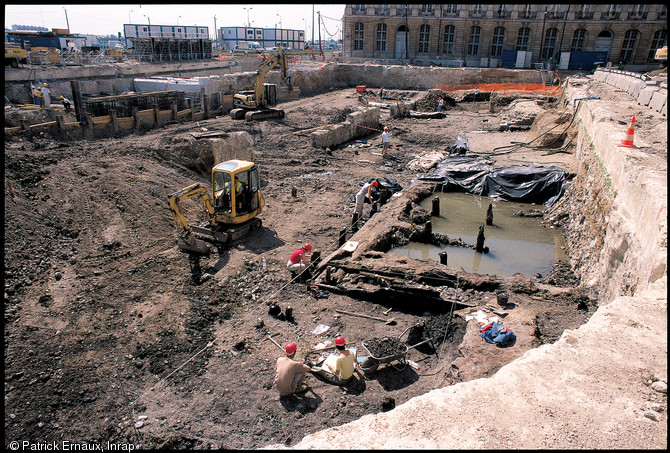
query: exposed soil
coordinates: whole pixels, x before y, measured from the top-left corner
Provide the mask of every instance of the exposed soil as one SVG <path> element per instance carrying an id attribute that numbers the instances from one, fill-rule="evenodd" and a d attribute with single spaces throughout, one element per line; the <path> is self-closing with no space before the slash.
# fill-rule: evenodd
<path id="1" fill-rule="evenodd" d="M 278 443 L 290 445 L 310 433 L 376 413 L 450 383 L 488 376 L 527 350 L 558 339 L 563 331 L 583 324 L 594 310 L 594 303 L 574 288 L 578 280 L 564 262 L 543 283 L 518 276 L 509 281 L 511 307 L 503 321 L 518 335 L 515 346 L 500 349 L 480 339 L 476 323 L 462 319 L 465 313 L 421 312 L 396 307 L 385 315 L 388 306 L 335 293 L 315 299 L 306 283 L 290 283 L 285 261 L 295 248 L 308 241 L 325 256 L 338 248 L 339 231 L 349 226 L 354 204 L 347 200 L 370 177 L 390 177 L 406 188 L 417 173 L 407 170 L 405 164 L 422 152 L 447 149 L 461 131 L 488 131 L 469 135 L 473 152 L 485 153 L 514 141 L 527 143 L 533 136 L 529 131 L 499 132 L 499 114 L 490 114 L 488 102 L 447 102 L 444 119 L 391 118 L 384 110 L 380 122 L 392 131 L 390 157 L 382 159 L 380 133 L 372 131 L 365 146 L 313 149 L 308 136 L 294 135 L 294 131 L 341 121 L 360 106 L 353 88 L 282 103 L 285 119 L 248 123 L 224 116 L 195 123 L 175 124 L 122 137 L 81 140 L 40 132 L 8 138 L 5 145 L 5 432 L 7 441 L 21 439 L 96 443 L 133 442 L 148 448 L 255 448 Z M 224 250 L 198 261 L 204 278 L 191 278 L 192 261 L 176 247 L 176 229 L 166 201 L 169 194 L 194 182 L 208 183 L 210 170 L 186 155 L 177 138 L 203 129 L 210 131 L 248 131 L 251 135 L 264 186 L 263 227 Z M 396 337 L 407 328 L 423 321 L 424 330 L 414 332 L 410 344 L 432 337 L 434 341 L 407 351 L 416 367 L 381 366 L 372 376 L 358 374 L 342 388 L 311 375 L 306 381 L 312 389 L 300 397 L 280 399 L 273 385 L 275 360 L 283 353 L 267 336 L 281 344 L 296 341 L 300 360 L 317 344 L 341 334 L 361 352 L 364 339 Z M 574 156 L 568 151 L 546 156 L 546 152 L 524 148 L 494 157 L 500 166 L 515 161 L 549 163 L 574 171 Z M 493 291 L 465 289 L 453 295 L 479 305 L 497 301 Z M 6 114 L 6 126 L 30 114 L 32 123 L 54 119 L 42 110 Z M 394 317 L 394 324 L 336 313 L 335 308 L 380 317 Z M 294 311 L 292 323 L 268 313 L 271 304 Z M 324 334 L 312 333 L 319 323 L 330 327 Z M 538 111 L 551 111 L 557 103 L 538 105 Z M 412 93 L 415 100 L 426 93 Z"/>

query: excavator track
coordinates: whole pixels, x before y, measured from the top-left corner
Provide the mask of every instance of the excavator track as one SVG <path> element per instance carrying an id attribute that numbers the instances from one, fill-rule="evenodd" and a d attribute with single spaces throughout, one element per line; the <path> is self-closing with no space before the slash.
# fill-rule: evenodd
<path id="1" fill-rule="evenodd" d="M 284 118 L 285 114 L 284 110 L 276 109 L 264 109 L 258 110 L 247 111 L 244 117 L 247 122 L 271 118 Z"/>

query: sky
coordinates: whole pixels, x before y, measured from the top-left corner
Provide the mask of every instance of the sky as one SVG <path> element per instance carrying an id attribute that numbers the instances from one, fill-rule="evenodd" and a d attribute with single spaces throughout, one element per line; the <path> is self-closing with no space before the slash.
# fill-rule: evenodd
<path id="1" fill-rule="evenodd" d="M 320 10 L 323 20 L 321 31 L 321 39 L 341 39 L 341 22 L 345 7 L 345 4 L 305 4 L 301 3 L 279 4 L 173 4 L 166 3 L 136 4 L 5 4 L 5 28 L 9 28 L 13 25 L 30 25 L 44 27 L 50 30 L 54 28 L 69 28 L 71 33 L 103 35 L 123 33 L 123 24 L 181 25 L 186 26 L 209 26 L 210 38 L 214 38 L 215 18 L 216 28 L 249 25 L 260 28 L 282 28 L 304 30 L 308 41 L 312 38 L 312 16 L 314 15 L 314 39 L 318 40 L 318 13 Z"/>

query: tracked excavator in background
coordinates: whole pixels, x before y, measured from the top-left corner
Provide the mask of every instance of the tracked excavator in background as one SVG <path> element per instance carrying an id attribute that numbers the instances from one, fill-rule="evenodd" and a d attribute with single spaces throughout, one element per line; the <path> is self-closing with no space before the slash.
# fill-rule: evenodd
<path id="1" fill-rule="evenodd" d="M 168 202 L 179 231 L 177 244 L 182 251 L 198 254 L 209 254 L 208 242 L 219 248 L 229 245 L 233 241 L 248 234 L 263 224 L 257 216 L 263 211 L 264 200 L 260 190 L 260 180 L 257 166 L 252 162 L 241 160 L 230 160 L 218 164 L 212 168 L 211 183 L 212 196 L 209 195 L 209 189 L 198 183 L 193 184 L 169 195 Z M 181 210 L 179 203 L 183 200 L 197 197 L 201 200 L 209 221 L 199 226 L 189 225 Z"/>
<path id="2" fill-rule="evenodd" d="M 285 113 L 283 110 L 269 107 L 277 104 L 277 85 L 273 84 L 265 84 L 264 81 L 268 72 L 278 66 L 280 67 L 282 79 L 287 82 L 289 90 L 292 90 L 291 80 L 288 68 L 288 63 L 285 51 L 283 47 L 279 47 L 271 55 L 264 60 L 257 72 L 255 87 L 254 91 L 243 91 L 233 96 L 233 110 L 229 111 L 232 119 L 243 119 L 250 121 L 271 118 L 283 118 Z"/>

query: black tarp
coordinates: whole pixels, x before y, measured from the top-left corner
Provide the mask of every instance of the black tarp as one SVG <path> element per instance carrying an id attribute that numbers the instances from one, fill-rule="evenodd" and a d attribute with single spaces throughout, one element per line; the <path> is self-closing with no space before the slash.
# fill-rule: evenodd
<path id="1" fill-rule="evenodd" d="M 460 191 L 507 201 L 542 204 L 548 207 L 552 206 L 563 194 L 566 174 L 562 168 L 553 166 L 523 166 L 519 165 L 494 168 L 490 157 L 468 156 L 451 156 L 444 159 L 435 169 L 432 174 L 417 177 L 421 180 L 428 180 L 442 183 L 442 190 L 446 192 L 456 192 Z"/>

